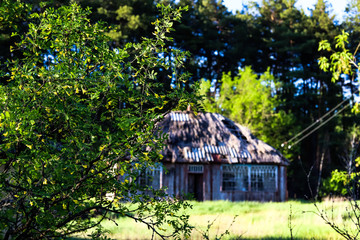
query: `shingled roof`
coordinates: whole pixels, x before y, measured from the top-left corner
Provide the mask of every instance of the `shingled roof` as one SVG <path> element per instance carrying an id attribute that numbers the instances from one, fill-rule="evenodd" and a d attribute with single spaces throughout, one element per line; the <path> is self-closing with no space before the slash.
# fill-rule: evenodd
<path id="1" fill-rule="evenodd" d="M 196 115 L 190 111 L 184 112 L 176 111 L 166 115 L 162 121 L 158 125 L 161 131 L 168 134 L 168 138 L 166 147 L 163 153 L 165 157 L 165 161 L 190 163 L 207 162 L 247 163 L 256 163 L 285 165 L 289 164 L 288 160 L 278 151 L 269 145 L 258 139 L 246 128 L 217 113 L 199 113 Z"/>

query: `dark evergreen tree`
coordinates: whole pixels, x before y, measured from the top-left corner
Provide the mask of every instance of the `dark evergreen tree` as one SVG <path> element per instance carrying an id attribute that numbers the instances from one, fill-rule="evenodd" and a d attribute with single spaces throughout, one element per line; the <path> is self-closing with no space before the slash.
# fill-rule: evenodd
<path id="1" fill-rule="evenodd" d="M 104 21 L 109 25 L 113 27 L 108 34 L 113 40 L 116 45 L 122 45 L 128 42 L 139 42 L 144 37 L 151 37 L 153 28 L 151 23 L 155 21 L 158 15 L 156 5 L 161 2 L 169 4 L 172 0 L 161 1 L 159 0 L 117 0 L 113 1 L 103 0 L 91 0 L 93 1 L 77 0 L 84 7 L 90 6 L 92 10 L 91 21 Z"/>
<path id="2" fill-rule="evenodd" d="M 340 85 L 331 81 L 331 75 L 320 71 L 317 65 L 319 54 L 317 50 L 319 41 L 326 39 L 332 39 L 339 31 L 339 27 L 335 24 L 334 16 L 330 16 L 326 2 L 319 0 L 312 11 L 310 16 L 306 16 L 304 12 L 295 8 L 295 0 L 265 0 L 257 8 L 259 15 L 256 19 L 263 42 L 259 45 L 262 53 L 260 67 L 270 66 L 272 73 L 282 82 L 283 86 L 278 93 L 284 104 L 280 108 L 293 113 L 298 121 L 295 125 L 306 127 L 318 119 L 343 100 L 343 93 Z M 292 195 L 296 193 L 301 196 L 308 193 L 307 184 L 298 184 L 305 181 L 305 173 L 313 169 L 310 180 L 314 194 L 316 190 L 318 177 L 324 165 L 331 167 L 332 159 L 338 159 L 337 153 L 329 151 L 332 149 L 341 148 L 341 143 L 335 142 L 339 136 L 335 133 L 336 121 L 332 121 L 301 142 L 298 154 L 289 170 L 291 178 L 289 183 Z M 304 168 L 304 172 L 292 170 L 300 167 Z"/>
<path id="3" fill-rule="evenodd" d="M 174 38 L 177 47 L 189 51 L 193 55 L 187 63 L 188 69 L 192 74 L 192 78 L 194 82 L 198 81 L 203 78 L 211 80 L 220 80 L 223 72 L 230 71 L 236 75 L 239 66 L 243 66 L 246 56 L 251 56 L 250 51 L 245 50 L 250 48 L 247 45 L 249 33 L 247 27 L 248 23 L 246 19 L 240 18 L 241 14 L 235 15 L 228 11 L 221 1 L 211 0 L 201 0 L 197 1 L 191 0 L 181 0 L 178 5 L 182 6 L 186 5 L 189 6 L 189 11 L 184 14 L 181 24 L 176 24 Z"/>

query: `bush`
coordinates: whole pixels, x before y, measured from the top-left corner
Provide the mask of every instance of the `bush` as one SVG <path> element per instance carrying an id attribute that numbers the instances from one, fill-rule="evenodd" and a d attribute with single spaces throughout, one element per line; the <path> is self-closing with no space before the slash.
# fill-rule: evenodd
<path id="1" fill-rule="evenodd" d="M 175 75 L 175 70 L 181 67 L 186 54 L 179 51 L 166 48 L 166 43 L 169 39 L 165 34 L 171 30 L 172 22 L 179 20 L 181 9 L 173 10 L 168 6 L 160 6 L 164 17 L 154 22 L 155 30 L 153 39 L 145 39 L 139 44 L 128 43 L 123 49 L 115 49 L 110 46 L 102 23 L 91 24 L 88 18 L 90 11 L 75 4 L 56 9 L 43 7 L 44 11 L 33 13 L 28 24 L 29 30 L 11 50 L 21 57 L 11 59 L 6 63 L 7 69 L 1 73 L 0 94 L 0 179 L 0 237 L 6 239 L 30 239 L 61 238 L 95 227 L 112 212 L 144 223 L 157 234 L 177 237 L 189 231 L 188 216 L 178 214 L 178 210 L 189 205 L 177 199 L 170 201 L 163 191 L 155 191 L 152 197 L 142 194 L 136 181 L 138 170 L 152 165 L 162 157 L 160 153 L 164 136 L 154 134 L 156 123 L 166 113 L 175 108 L 185 108 L 192 96 L 179 86 L 188 75 Z M 164 87 L 162 82 L 157 81 L 157 72 L 167 73 L 168 78 L 178 87 L 172 88 Z M 173 232 L 161 232 L 163 223 L 172 226 Z M 102 230 L 98 228 L 92 237 L 100 237 Z M 176 56 L 172 62 L 166 61 L 165 56 Z M 104 197 L 109 192 L 115 194 L 115 198 Z M 122 202 L 134 203 L 129 205 Z"/>

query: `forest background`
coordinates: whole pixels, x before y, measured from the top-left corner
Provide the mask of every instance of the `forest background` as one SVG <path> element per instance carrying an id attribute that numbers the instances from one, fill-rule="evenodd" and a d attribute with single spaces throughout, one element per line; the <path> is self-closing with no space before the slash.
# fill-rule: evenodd
<path id="1" fill-rule="evenodd" d="M 319 192 L 324 195 L 337 188 L 327 179 L 319 190 L 318 185 L 320 177 L 330 179 L 333 170 L 344 170 L 346 166 L 344 161 L 356 147 L 359 118 L 344 99 L 349 98 L 352 107 L 358 87 L 356 74 L 341 75 L 338 81 L 333 81 L 331 73 L 324 72 L 318 68 L 318 60 L 320 56 L 328 56 L 332 53 L 318 51 L 319 41 L 326 40 L 335 45 L 334 38 L 344 30 L 349 33 L 348 47 L 352 53 L 356 51 L 360 32 L 360 1 L 356 0 L 349 1 L 344 21 L 340 23 L 336 20 L 327 1 L 319 0 L 308 15 L 295 6 L 296 0 L 265 0 L 260 4 L 250 4 L 242 10 L 235 13 L 228 10 L 221 1 L 211 0 L 168 0 L 167 2 L 175 6 L 188 6 L 189 10 L 183 14 L 181 22 L 174 25 L 175 30 L 171 35 L 174 41 L 168 44 L 167 49 L 179 49 L 188 51 L 192 54 L 185 62 L 186 68 L 191 74 L 190 81 L 184 83 L 188 89 L 195 84 L 199 84 L 201 92 L 207 96 L 203 102 L 205 110 L 219 112 L 237 122 L 250 128 L 256 136 L 272 145 L 284 154 L 291 162 L 288 171 L 288 189 L 290 198 L 303 198 Z M 96 22 L 102 20 L 113 27 L 107 34 L 112 38 L 113 47 L 121 47 L 130 42 L 140 42 L 142 37 L 151 37 L 153 28 L 151 24 L 159 16 L 155 5 L 161 0 L 119 0 L 115 1 L 99 0 L 85 1 L 77 0 L 81 7 L 92 7 L 91 21 Z M 302 130 L 319 119 L 330 110 L 338 106 L 337 116 L 300 142 L 286 142 Z M 10 46 L 17 41 L 17 36 L 10 37 L 14 29 L 0 27 L 0 60 L 12 58 L 15 53 L 10 52 Z M 21 15 L 13 19 L 16 32 L 27 31 L 26 17 Z M 173 83 L 159 73 L 157 81 L 164 81 L 166 87 L 170 89 Z M 51 1 L 55 8 L 69 3 L 69 1 Z M 38 1 L 31 1 L 36 7 Z M 168 56 L 169 61 L 173 61 L 172 56 Z"/>

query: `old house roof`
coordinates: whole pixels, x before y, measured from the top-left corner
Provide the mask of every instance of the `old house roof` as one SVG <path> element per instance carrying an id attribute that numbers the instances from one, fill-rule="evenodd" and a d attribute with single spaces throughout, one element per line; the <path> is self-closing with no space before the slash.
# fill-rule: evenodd
<path id="1" fill-rule="evenodd" d="M 277 150 L 252 135 L 248 128 L 244 127 L 217 113 L 198 113 L 196 116 L 192 111 L 184 112 L 176 111 L 166 115 L 159 125 L 160 130 L 168 134 L 168 138 L 164 152 L 165 160 L 173 162 L 217 162 L 240 163 L 258 163 L 288 165 L 288 160 Z"/>

